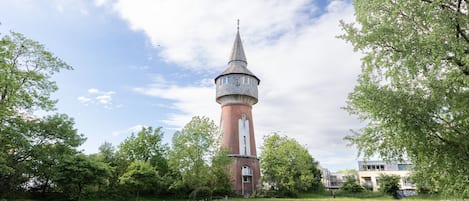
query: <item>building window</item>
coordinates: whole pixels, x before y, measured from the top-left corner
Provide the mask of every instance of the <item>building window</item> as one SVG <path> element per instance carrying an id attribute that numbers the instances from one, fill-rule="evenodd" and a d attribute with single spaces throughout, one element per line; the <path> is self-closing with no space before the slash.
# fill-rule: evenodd
<path id="1" fill-rule="evenodd" d="M 251 83 L 251 79 L 249 77 L 245 76 L 243 76 L 243 80 L 242 78 L 243 82 L 243 84 L 248 85 Z"/>
<path id="2" fill-rule="evenodd" d="M 363 186 L 371 188 L 373 187 L 371 177 L 363 177 L 364 182 L 363 185 Z"/>
<path id="3" fill-rule="evenodd" d="M 229 82 L 229 77 L 223 77 L 222 80 L 222 84 L 228 84 Z"/>
<path id="4" fill-rule="evenodd" d="M 243 183 L 250 183 L 250 176 L 243 176 Z"/>
<path id="5" fill-rule="evenodd" d="M 409 164 L 398 164 L 398 170 L 410 170 L 411 169 L 411 165 Z"/>

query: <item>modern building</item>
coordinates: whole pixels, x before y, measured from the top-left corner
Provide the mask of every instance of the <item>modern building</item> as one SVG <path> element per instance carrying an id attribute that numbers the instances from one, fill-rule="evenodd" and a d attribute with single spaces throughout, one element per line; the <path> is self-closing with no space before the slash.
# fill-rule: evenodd
<path id="1" fill-rule="evenodd" d="M 409 177 L 411 173 L 412 163 L 409 161 L 404 161 L 400 162 L 396 161 L 392 161 L 388 163 L 384 161 L 358 161 L 358 170 L 359 168 L 358 174 L 359 180 L 361 185 L 374 191 L 379 191 L 379 177 L 381 174 L 392 175 L 397 175 L 401 177 L 400 184 L 401 190 L 408 190 L 415 191 L 416 187 L 415 185 L 409 181 Z"/>
<path id="2" fill-rule="evenodd" d="M 243 195 L 248 195 L 256 191 L 260 176 L 260 169 L 259 160 L 257 156 L 254 132 L 254 125 L 251 111 L 253 105 L 258 102 L 258 87 L 260 80 L 247 67 L 247 61 L 240 36 L 238 29 L 227 68 L 219 75 L 215 78 L 216 90 L 216 100 L 221 106 L 221 115 L 220 126 L 222 133 L 222 146 L 228 149 L 230 155 L 234 160 L 230 167 L 232 183 L 232 190 Z"/>
<path id="3" fill-rule="evenodd" d="M 351 176 L 357 179 L 358 176 L 355 172 L 355 174 L 339 172 L 332 172 L 326 168 L 324 168 L 320 167 L 322 176 L 321 180 L 323 184 L 327 189 L 331 190 L 336 189 L 340 189 L 343 183 L 346 179 L 346 178 Z"/>

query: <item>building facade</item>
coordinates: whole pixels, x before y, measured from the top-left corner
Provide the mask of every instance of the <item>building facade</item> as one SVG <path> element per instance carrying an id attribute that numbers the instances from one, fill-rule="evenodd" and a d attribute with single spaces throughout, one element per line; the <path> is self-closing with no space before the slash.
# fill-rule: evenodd
<path id="1" fill-rule="evenodd" d="M 254 126 L 252 114 L 252 106 L 258 102 L 258 86 L 260 81 L 247 67 L 247 62 L 238 28 L 227 69 L 215 78 L 216 90 L 216 100 L 221 106 L 221 115 L 220 126 L 222 134 L 222 146 L 228 149 L 229 154 L 234 160 L 230 167 L 233 191 L 243 195 L 249 195 L 255 191 L 259 182 L 260 176 L 260 169 L 259 160 L 257 156 L 254 132 Z"/>
<path id="2" fill-rule="evenodd" d="M 396 175 L 400 176 L 400 186 L 401 190 L 406 190 L 415 191 L 416 187 L 415 185 L 409 181 L 409 177 L 411 173 L 412 163 L 409 161 L 401 161 L 403 162 L 392 161 L 388 163 L 384 161 L 358 161 L 358 167 L 359 171 L 358 172 L 359 181 L 361 185 L 374 191 L 379 191 L 379 176 L 382 174 L 392 175 Z"/>
<path id="3" fill-rule="evenodd" d="M 357 177 L 359 176 L 355 173 L 350 173 L 336 172 L 332 172 L 326 168 L 322 168 L 321 166 L 321 180 L 323 184 L 326 188 L 330 190 L 339 189 L 342 187 L 343 182 L 345 182 L 348 176 L 349 177 L 353 177 L 358 180 Z"/>

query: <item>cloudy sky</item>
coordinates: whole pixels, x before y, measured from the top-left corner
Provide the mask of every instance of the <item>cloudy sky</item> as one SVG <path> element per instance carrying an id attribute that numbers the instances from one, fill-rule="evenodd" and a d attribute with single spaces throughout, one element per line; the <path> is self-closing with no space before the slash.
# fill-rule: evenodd
<path id="1" fill-rule="evenodd" d="M 172 135 L 195 115 L 207 116 L 219 123 L 221 108 L 215 101 L 215 90 L 213 79 L 225 69 L 236 33 L 236 20 L 240 18 L 240 31 L 248 62 L 248 68 L 261 79 L 259 90 L 259 103 L 252 108 L 258 148 L 263 142 L 261 137 L 272 132 L 277 132 L 295 139 L 307 147 L 311 154 L 324 167 L 334 170 L 357 167 L 356 148 L 346 146 L 342 138 L 350 133 L 350 129 L 360 128 L 360 122 L 343 110 L 347 95 L 353 88 L 360 70 L 360 55 L 353 52 L 352 46 L 337 38 L 342 32 L 338 20 L 353 21 L 353 9 L 351 1 L 331 0 L 227 0 L 223 1 L 213 0 L 96 0 L 92 1 L 66 0 L 2 0 L 0 4 L 0 32 L 4 34 L 10 30 L 17 31 L 45 45 L 47 49 L 74 67 L 74 71 L 64 71 L 54 77 L 60 89 L 53 97 L 59 99 L 57 112 L 65 113 L 75 119 L 77 129 L 89 139 L 81 148 L 87 153 L 95 153 L 100 145 L 106 141 L 116 145 L 143 126 L 164 127 L 165 141 L 170 144 Z"/>

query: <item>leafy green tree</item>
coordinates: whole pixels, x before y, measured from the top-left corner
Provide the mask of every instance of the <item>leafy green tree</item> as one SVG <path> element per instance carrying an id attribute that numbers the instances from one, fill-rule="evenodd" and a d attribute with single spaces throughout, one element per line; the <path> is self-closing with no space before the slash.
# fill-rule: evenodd
<path id="1" fill-rule="evenodd" d="M 228 150 L 220 148 L 211 159 L 211 166 L 209 170 L 209 174 L 211 178 L 209 179 L 209 183 L 208 185 L 214 194 L 223 195 L 227 195 L 231 193 L 231 178 L 229 174 L 230 172 L 228 165 L 232 163 L 233 159 L 228 156 Z"/>
<path id="2" fill-rule="evenodd" d="M 79 201 L 81 200 L 81 197 L 86 188 L 95 185 L 108 183 L 108 178 L 110 177 L 111 173 L 110 169 L 108 165 L 102 162 L 96 160 L 83 154 L 77 154 L 73 156 L 64 159 L 56 170 L 57 170 L 59 174 L 54 180 L 54 181 L 58 186 L 63 193 L 68 196 Z"/>
<path id="3" fill-rule="evenodd" d="M 135 161 L 130 164 L 127 170 L 120 178 L 120 184 L 132 187 L 131 188 L 135 191 L 136 195 L 136 200 L 138 201 L 140 196 L 140 191 L 150 190 L 158 187 L 161 179 L 157 172 L 152 165 L 148 162 L 139 161 Z"/>
<path id="4" fill-rule="evenodd" d="M 224 183 L 220 184 L 220 180 L 216 180 L 212 182 L 213 176 L 222 176 L 221 168 L 230 161 L 220 154 L 217 154 L 219 150 L 219 143 L 220 133 L 214 122 L 206 117 L 201 117 L 195 116 L 182 130 L 175 133 L 173 137 L 173 145 L 169 155 L 169 164 L 171 169 L 176 171 L 174 181 L 171 188 L 178 189 L 185 189 L 193 191 L 202 187 L 207 187 L 211 184 L 217 184 L 217 186 L 210 186 L 214 189 L 219 188 L 218 185 L 227 185 Z"/>
<path id="5" fill-rule="evenodd" d="M 399 185 L 400 180 L 400 176 L 396 175 L 393 175 L 381 174 L 380 173 L 379 180 L 380 191 L 389 195 L 392 195 L 393 197 L 397 197 L 398 193 L 398 191 L 400 188 L 400 183 Z"/>
<path id="6" fill-rule="evenodd" d="M 51 76 L 63 69 L 72 69 L 71 67 L 48 51 L 46 51 L 43 45 L 36 42 L 25 37 L 19 33 L 12 32 L 2 37 L 0 41 L 0 73 L 2 76 L 0 79 L 0 124 L 4 124 L 10 118 L 17 116 L 20 111 L 32 111 L 38 109 L 45 110 L 49 110 L 53 109 L 56 102 L 50 98 L 50 94 L 58 89 L 55 82 L 50 80 Z"/>
<path id="7" fill-rule="evenodd" d="M 0 147 L 0 151 L 8 153 L 4 155 L 5 165 L 10 170 L 0 173 L 0 184 L 3 194 L 12 194 L 20 185 L 29 181 L 34 182 L 44 194 L 50 185 L 51 178 L 57 173 L 56 168 L 59 162 L 66 156 L 72 155 L 76 152 L 76 148 L 83 143 L 85 139 L 82 135 L 78 135 L 72 119 L 65 115 L 57 115 L 49 116 L 38 119 L 13 118 L 9 119 L 9 124 L 3 129 L 4 144 Z"/>
<path id="8" fill-rule="evenodd" d="M 30 175 L 34 181 L 38 182 L 41 191 L 44 196 L 48 190 L 51 191 L 51 181 L 55 176 L 58 173 L 56 169 L 60 162 L 67 158 L 77 153 L 76 148 L 82 144 L 85 140 L 82 134 L 77 134 L 77 130 L 75 129 L 73 120 L 66 115 L 62 114 L 57 114 L 55 115 L 46 117 L 34 122 L 37 123 L 37 130 L 33 129 L 28 132 L 23 132 L 27 138 L 32 140 L 29 145 L 30 161 L 29 159 Z"/>
<path id="9" fill-rule="evenodd" d="M 347 176 L 340 189 L 341 190 L 344 192 L 349 193 L 360 193 L 365 191 L 365 189 L 360 185 L 355 177 L 356 176 Z"/>
<path id="10" fill-rule="evenodd" d="M 341 23 L 346 33 L 340 37 L 352 43 L 356 50 L 364 54 L 362 61 L 362 72 L 358 80 L 358 84 L 349 96 L 347 110 L 366 122 L 365 128 L 355 131 L 353 135 L 346 137 L 352 144 L 357 145 L 359 152 L 367 158 L 376 154 L 387 160 L 403 159 L 407 155 L 415 165 L 414 170 L 420 173 L 417 183 L 431 183 L 437 190 L 459 196 L 469 197 L 469 140 L 467 136 L 469 129 L 469 32 L 468 2 L 464 0 L 398 0 L 394 1 L 382 0 L 355 0 L 354 5 L 358 25 Z"/>
<path id="11" fill-rule="evenodd" d="M 126 173 L 128 168 L 131 163 L 128 158 L 128 156 L 118 151 L 110 142 L 104 142 L 98 149 L 100 150 L 96 156 L 97 160 L 107 164 L 110 168 L 111 172 L 111 175 L 108 179 L 109 181 L 109 185 L 103 185 L 99 186 L 99 192 L 97 192 L 98 196 L 104 198 L 113 198 L 117 199 L 117 198 L 121 199 L 127 196 L 128 192 L 125 186 L 119 184 L 120 182 L 120 177 L 125 173 Z"/>
<path id="12" fill-rule="evenodd" d="M 264 143 L 261 148 L 262 152 L 261 153 L 260 160 L 262 169 L 263 181 L 267 183 L 270 187 L 270 190 L 279 196 L 294 196 L 299 192 L 304 192 L 309 190 L 315 186 L 320 184 L 320 171 L 316 171 L 318 163 L 314 161 L 313 157 L 309 154 L 307 149 L 299 144 L 296 140 L 274 133 L 273 133 L 264 137 Z M 313 172 L 316 172 L 317 175 L 313 175 Z"/>
<path id="13" fill-rule="evenodd" d="M 119 151 L 122 156 L 126 158 L 130 161 L 146 161 L 150 162 L 150 164 L 158 169 L 160 176 L 162 176 L 167 172 L 168 168 L 167 159 L 168 145 L 162 143 L 163 136 L 164 134 L 161 127 L 154 129 L 151 127 L 144 127 L 137 133 L 136 137 L 132 132 L 132 135 L 123 141 L 119 146 Z"/>
<path id="14" fill-rule="evenodd" d="M 55 131 L 62 132 L 59 128 L 50 127 L 49 129 L 45 129 L 41 124 L 51 124 L 52 119 L 43 119 L 39 120 L 33 117 L 32 112 L 39 109 L 45 111 L 49 111 L 53 109 L 56 101 L 50 98 L 50 94 L 58 89 L 55 83 L 50 80 L 51 76 L 63 69 L 69 70 L 71 67 L 48 51 L 45 50 L 44 46 L 35 41 L 29 39 L 18 33 L 12 32 L 0 38 L 0 160 L 0 198 L 13 196 L 14 192 L 19 189 L 19 185 L 27 181 L 33 177 L 45 177 L 37 172 L 33 172 L 34 167 L 33 161 L 47 160 L 38 153 L 44 153 L 41 147 L 48 149 L 58 144 L 57 147 L 60 147 L 61 137 L 54 135 Z M 70 132 L 78 138 L 83 138 L 76 135 L 76 131 L 71 127 L 63 126 L 66 130 L 63 136 Z M 68 117 L 58 117 L 69 123 Z"/>

